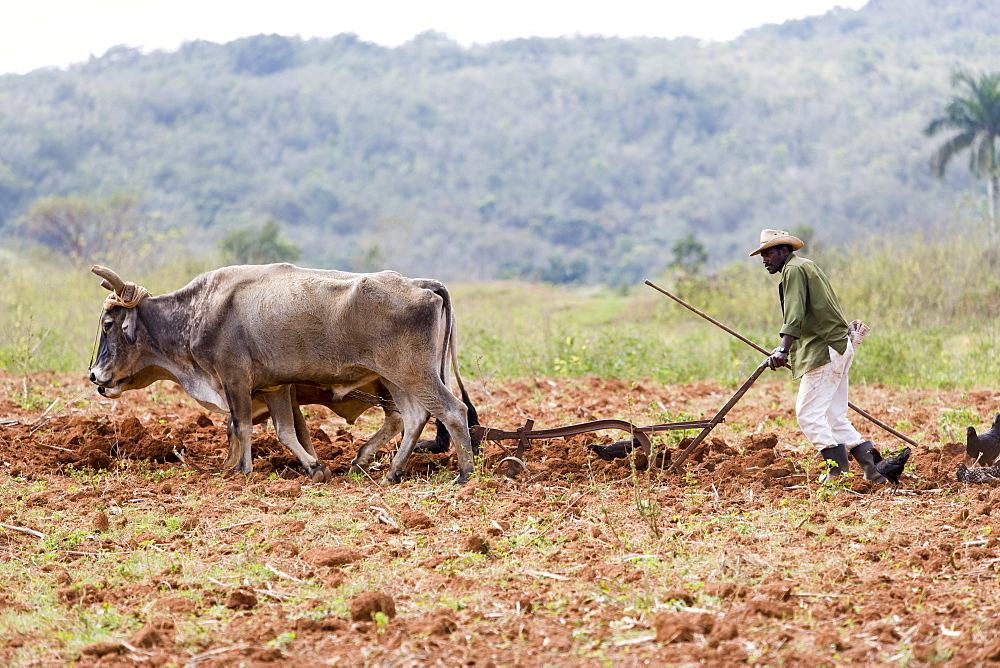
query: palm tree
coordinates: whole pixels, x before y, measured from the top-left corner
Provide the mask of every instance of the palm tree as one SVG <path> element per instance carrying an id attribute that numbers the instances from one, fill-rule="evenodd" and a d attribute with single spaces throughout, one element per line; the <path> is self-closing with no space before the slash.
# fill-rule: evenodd
<path id="1" fill-rule="evenodd" d="M 952 86 L 964 88 L 964 94 L 954 95 L 945 109 L 944 115 L 932 120 L 924 131 L 927 136 L 932 136 L 943 130 L 956 130 L 956 134 L 935 151 L 930 160 L 930 168 L 939 178 L 943 177 L 947 164 L 957 154 L 966 149 L 970 149 L 970 171 L 977 177 L 986 176 L 988 184 L 990 233 L 992 243 L 997 243 L 997 201 L 1000 196 L 1000 166 L 995 142 L 1000 136 L 1000 73 L 982 74 L 978 79 L 969 74 L 960 72 L 953 75 Z"/>

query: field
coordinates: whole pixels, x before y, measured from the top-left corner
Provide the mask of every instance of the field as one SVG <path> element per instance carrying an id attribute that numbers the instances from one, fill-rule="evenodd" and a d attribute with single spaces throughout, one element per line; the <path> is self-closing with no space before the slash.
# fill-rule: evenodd
<path id="1" fill-rule="evenodd" d="M 851 401 L 920 442 L 897 491 L 852 478 L 837 486 L 817 485 L 818 458 L 803 441 L 793 418 L 794 384 L 768 371 L 712 434 L 708 449 L 679 474 L 669 474 L 642 456 L 605 463 L 585 447 L 622 438 L 614 431 L 534 443 L 516 480 L 494 473 L 506 451 L 488 444 L 474 481 L 460 488 L 450 484 L 457 467 L 452 455 L 416 455 L 404 483 L 389 488 L 345 473 L 356 447 L 379 426 L 375 410 L 350 426 L 317 409 L 308 414 L 318 451 L 337 473 L 325 486 L 307 483 L 267 426 L 254 432 L 255 472 L 248 477 L 219 471 L 226 443 L 222 416 L 208 415 L 172 386 L 160 385 L 110 401 L 99 398 L 78 374 L 0 372 L 0 662 L 4 665 L 330 665 L 369 666 L 660 665 L 756 663 L 766 665 L 977 665 L 999 661 L 1000 490 L 957 483 L 954 470 L 964 451 L 965 427 L 986 428 L 1000 409 L 1000 390 L 907 389 L 859 383 Z M 621 381 L 602 376 L 476 380 L 473 395 L 485 425 L 514 430 L 531 417 L 541 429 L 601 418 L 621 418 L 639 425 L 712 416 L 736 390 L 733 382 Z M 904 445 L 854 415 L 854 421 L 885 453 Z M 656 447 L 675 454 L 691 432 L 657 437 Z"/>

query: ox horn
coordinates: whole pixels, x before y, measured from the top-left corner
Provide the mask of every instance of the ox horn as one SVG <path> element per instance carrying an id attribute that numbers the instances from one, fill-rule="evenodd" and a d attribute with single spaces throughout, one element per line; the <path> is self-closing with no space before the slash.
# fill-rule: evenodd
<path id="1" fill-rule="evenodd" d="M 108 268 L 95 264 L 92 268 L 92 272 L 103 279 L 102 286 L 106 289 L 120 294 L 125 287 L 125 283 L 116 272 Z"/>

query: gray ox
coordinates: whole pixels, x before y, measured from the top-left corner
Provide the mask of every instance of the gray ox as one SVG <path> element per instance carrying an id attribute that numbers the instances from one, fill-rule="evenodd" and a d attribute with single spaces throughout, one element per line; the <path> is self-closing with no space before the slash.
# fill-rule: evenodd
<path id="1" fill-rule="evenodd" d="M 454 436 L 459 463 L 458 484 L 467 481 L 473 472 L 474 449 L 468 426 L 477 419 L 458 370 L 454 313 L 448 291 L 442 283 L 429 279 L 409 279 L 390 271 L 368 274 L 300 268 L 289 264 L 228 266 L 200 275 L 179 291 L 155 297 L 102 266 L 91 269 L 112 293 L 105 302 L 96 360 L 90 369 L 90 378 L 103 396 L 114 398 L 162 379 L 177 382 L 202 406 L 229 416 L 228 432 L 229 448 L 224 465 L 248 474 L 252 469 L 251 424 L 272 417 L 279 441 L 297 456 L 310 478 L 317 482 L 328 480 L 331 472 L 317 458 L 298 404 L 322 403 L 352 421 L 369 406 L 348 394 L 357 389 L 393 403 L 398 413 L 387 409 L 384 426 L 358 451 L 351 471 L 364 470 L 378 449 L 402 430 L 404 437 L 386 475 L 386 482 L 396 482 L 430 415 L 439 421 L 439 447 L 443 432 Z M 453 368 L 462 396 L 461 402 L 447 386 L 449 362 Z"/>

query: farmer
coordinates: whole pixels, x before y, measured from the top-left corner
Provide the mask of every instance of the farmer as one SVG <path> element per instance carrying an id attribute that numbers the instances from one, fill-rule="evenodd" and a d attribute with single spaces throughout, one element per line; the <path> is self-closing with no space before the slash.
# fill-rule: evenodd
<path id="1" fill-rule="evenodd" d="M 848 373 L 854 358 L 854 341 L 836 296 L 824 272 L 813 261 L 794 255 L 805 243 L 784 231 L 765 229 L 760 234 L 760 246 L 749 255 L 760 255 L 769 274 L 781 273 L 779 291 L 784 325 L 780 328 L 781 344 L 769 355 L 768 366 L 772 369 L 790 365 L 794 379 L 801 379 L 796 406 L 797 419 L 803 433 L 819 451 L 828 467 L 820 482 L 830 482 L 849 471 L 848 451 L 861 466 L 867 480 L 885 483 L 887 479 L 876 471 L 876 458 L 873 442 L 863 439 L 848 419 Z M 859 343 L 867 327 L 858 321 L 851 324 L 855 341 Z"/>

